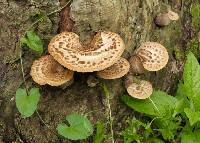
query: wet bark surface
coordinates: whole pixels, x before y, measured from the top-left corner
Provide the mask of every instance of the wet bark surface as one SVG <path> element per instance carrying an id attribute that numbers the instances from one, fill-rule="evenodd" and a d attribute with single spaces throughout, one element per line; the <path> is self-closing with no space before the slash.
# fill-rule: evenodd
<path id="1" fill-rule="evenodd" d="M 94 125 L 97 121 L 108 122 L 106 111 L 105 96 L 100 86 L 98 85 L 92 88 L 87 86 L 87 77 L 93 73 L 84 74 L 75 73 L 74 82 L 72 85 L 64 89 L 58 87 L 40 86 L 33 82 L 29 74 L 32 62 L 40 56 L 28 49 L 22 49 L 19 46 L 19 38 L 24 35 L 25 31 L 34 23 L 36 15 L 42 12 L 48 13 L 53 11 L 65 4 L 64 0 L 60 1 L 54 0 L 25 0 L 21 1 L 15 0 L 0 0 L 0 81 L 0 142 L 49 143 L 58 142 L 69 143 L 71 142 L 55 134 L 52 130 L 56 131 L 56 127 L 58 123 L 63 121 L 65 116 L 73 112 L 84 113 L 91 113 L 87 115 Z M 176 91 L 177 84 L 181 78 L 186 51 L 191 48 L 193 43 L 199 44 L 199 35 L 200 28 L 194 26 L 191 11 L 192 4 L 200 4 L 198 0 L 194 1 L 190 0 L 185 1 L 177 0 L 120 0 L 116 1 L 110 0 L 73 0 L 70 5 L 63 9 L 60 13 L 56 13 L 48 17 L 43 21 L 34 26 L 35 30 L 45 42 L 45 54 L 48 54 L 47 47 L 49 40 L 57 33 L 64 31 L 73 31 L 80 35 L 81 41 L 87 41 L 97 32 L 103 30 L 107 30 L 115 32 L 121 35 L 126 44 L 126 49 L 122 57 L 129 59 L 133 54 L 135 49 L 144 41 L 156 41 L 165 46 L 168 50 L 170 57 L 168 65 L 162 70 L 158 72 L 152 72 L 145 75 L 141 75 L 141 77 L 152 82 L 155 90 L 162 90 L 172 94 Z M 20 65 L 19 54 L 20 50 L 23 50 L 23 63 L 25 70 L 25 77 L 29 87 L 39 87 L 42 95 L 38 107 L 38 112 L 46 124 L 50 126 L 50 129 L 45 126 L 36 113 L 32 117 L 24 119 L 20 117 L 15 105 L 15 92 L 20 87 L 24 88 Z M 120 100 L 120 96 L 126 93 L 124 86 L 124 78 L 115 80 L 101 80 L 108 85 L 111 95 L 111 106 L 113 114 L 115 135 L 117 142 L 121 142 L 119 134 L 125 127 L 127 117 L 134 117 L 134 113 L 123 104 Z M 153 21 L 155 17 L 158 13 L 167 11 L 168 8 L 180 14 L 180 21 L 172 22 L 169 26 L 161 28 L 156 26 Z M 195 50 L 195 55 L 200 58 L 198 53 L 199 49 Z M 91 138 L 88 139 L 80 142 L 90 142 Z"/>

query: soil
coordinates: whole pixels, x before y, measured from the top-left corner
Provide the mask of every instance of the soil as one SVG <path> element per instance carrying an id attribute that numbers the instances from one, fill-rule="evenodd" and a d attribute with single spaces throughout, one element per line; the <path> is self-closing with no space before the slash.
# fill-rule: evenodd
<path id="1" fill-rule="evenodd" d="M 88 116 L 94 125 L 98 120 L 107 123 L 108 116 L 106 111 L 105 96 L 100 86 L 92 87 L 88 87 L 86 82 L 89 75 L 96 75 L 93 73 L 82 74 L 80 73 L 75 73 L 74 83 L 70 86 L 63 89 L 58 87 L 40 86 L 33 82 L 29 73 L 32 62 L 40 56 L 26 48 L 21 49 L 19 46 L 19 40 L 36 19 L 36 16 L 42 13 L 48 13 L 57 10 L 67 2 L 64 0 L 59 1 L 57 0 L 0 0 L 0 68 L 0 143 L 10 143 L 14 142 L 18 143 L 76 143 L 65 139 L 55 133 L 57 124 L 63 121 L 65 116 L 73 112 L 83 113 L 89 113 Z M 141 0 L 120 0 L 116 1 L 110 0 L 72 0 L 71 4 L 63 9 L 60 13 L 54 13 L 41 22 L 34 26 L 36 31 L 44 41 L 45 54 L 47 54 L 47 46 L 50 39 L 56 34 L 63 31 L 72 31 L 80 35 L 81 41 L 87 41 L 97 32 L 103 30 L 107 30 L 115 32 L 121 35 L 126 44 L 126 49 L 123 55 L 127 59 L 134 54 L 134 50 L 144 41 L 156 41 L 162 44 L 168 49 L 170 57 L 167 67 L 158 72 L 152 72 L 145 75 L 141 75 L 141 77 L 152 82 L 154 89 L 168 92 L 170 94 L 174 94 L 178 83 L 182 76 L 183 66 L 186 53 L 191 46 L 191 41 L 199 43 L 199 39 L 195 39 L 199 33 L 200 29 L 192 26 L 192 15 L 190 10 L 192 3 L 200 4 L 199 0 Z M 23 80 L 20 65 L 19 53 L 22 49 L 23 53 L 23 63 L 25 71 L 25 77 L 29 87 L 39 87 L 42 95 L 37 109 L 39 114 L 44 121 L 50 128 L 46 127 L 37 114 L 25 119 L 22 118 L 16 108 L 15 101 L 15 92 L 19 87 L 24 88 Z M 111 107 L 114 120 L 114 126 L 116 142 L 121 143 L 122 140 L 119 134 L 126 126 L 126 119 L 138 115 L 121 102 L 120 96 L 126 93 L 124 86 L 124 78 L 114 80 L 100 80 L 108 85 L 111 95 Z M 156 15 L 170 8 L 180 14 L 180 20 L 172 22 L 169 26 L 161 28 L 155 25 L 153 21 Z M 92 136 L 89 139 L 76 142 L 87 143 L 92 142 Z M 198 53 L 194 53 L 199 57 Z M 104 142 L 110 142 L 109 140 Z"/>

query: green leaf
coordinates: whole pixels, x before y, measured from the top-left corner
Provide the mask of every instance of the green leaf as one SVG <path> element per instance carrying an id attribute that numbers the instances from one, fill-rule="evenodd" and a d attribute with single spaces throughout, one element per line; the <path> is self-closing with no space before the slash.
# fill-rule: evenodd
<path id="1" fill-rule="evenodd" d="M 106 137 L 105 133 L 106 135 L 104 128 L 104 124 L 100 122 L 98 122 L 96 126 L 96 133 L 93 139 L 93 143 L 102 143 L 103 141 Z"/>
<path id="2" fill-rule="evenodd" d="M 166 112 L 166 110 L 173 110 L 175 107 L 177 100 L 175 97 L 171 96 L 164 92 L 158 91 L 154 91 L 152 95 L 151 94 L 151 99 L 153 102 L 153 104 L 150 100 L 150 99 L 141 100 L 133 98 L 127 95 L 122 96 L 122 100 L 130 107 L 135 110 L 139 112 L 144 113 L 148 115 L 161 116 L 165 114 Z M 159 113 L 156 108 L 157 107 L 159 111 Z M 156 107 L 154 106 L 155 103 Z"/>
<path id="3" fill-rule="evenodd" d="M 28 96 L 25 89 L 23 89 L 19 88 L 16 92 L 16 105 L 18 110 L 21 114 L 23 118 L 29 117 L 34 113 L 37 108 L 37 105 L 39 101 L 40 97 L 39 89 L 37 88 L 32 88 L 28 94 L 29 94 Z"/>
<path id="4" fill-rule="evenodd" d="M 152 139 L 150 143 L 166 143 L 160 139 L 156 138 L 155 138 L 153 139 Z"/>
<path id="5" fill-rule="evenodd" d="M 191 100 L 194 97 L 200 96 L 200 67 L 198 62 L 194 55 L 190 52 L 187 57 L 187 59 L 186 63 L 184 67 L 183 80 L 184 78 L 184 88 L 187 95 Z"/>
<path id="6" fill-rule="evenodd" d="M 197 130 L 193 132 L 192 131 L 188 132 L 184 132 L 181 136 L 181 143 L 199 143 L 200 139 L 200 135 L 199 137 L 200 133 L 200 130 Z"/>
<path id="7" fill-rule="evenodd" d="M 185 108 L 184 110 L 186 114 L 186 115 L 189 119 L 190 124 L 191 126 L 198 122 L 199 120 L 200 122 L 200 112 L 198 111 L 195 112 L 193 111 L 189 108 Z"/>
<path id="8" fill-rule="evenodd" d="M 58 125 L 57 127 L 58 133 L 66 138 L 73 140 L 78 140 L 85 139 L 93 133 L 93 129 L 92 125 L 88 119 L 87 118 L 87 117 L 80 115 L 76 113 L 73 113 L 67 116 L 66 117 L 67 122 L 68 120 L 69 126 L 63 123 L 59 124 Z"/>
<path id="9" fill-rule="evenodd" d="M 34 51 L 39 52 L 37 53 L 42 54 L 43 52 L 43 43 L 39 36 L 32 30 L 31 31 L 27 31 L 26 34 L 26 36 L 21 38 L 20 40 L 21 44 L 25 44 L 26 45 L 31 49 Z"/>

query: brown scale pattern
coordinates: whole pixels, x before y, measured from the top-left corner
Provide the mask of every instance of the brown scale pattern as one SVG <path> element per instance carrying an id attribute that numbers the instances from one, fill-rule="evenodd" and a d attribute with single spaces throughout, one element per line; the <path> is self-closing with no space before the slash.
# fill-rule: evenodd
<path id="1" fill-rule="evenodd" d="M 64 66 L 71 70 L 81 72 L 88 72 L 99 71 L 104 69 L 114 64 L 119 59 L 123 52 L 125 48 L 124 42 L 118 34 L 110 32 L 100 32 L 95 35 L 93 39 L 89 45 L 85 45 L 80 42 L 79 40 L 79 36 L 74 33 L 70 32 L 63 32 L 63 33 L 56 35 L 51 41 L 48 47 L 49 52 L 54 58 L 57 61 Z"/>
<path id="2" fill-rule="evenodd" d="M 145 99 L 149 97 L 150 97 L 151 93 L 152 95 L 153 89 L 153 88 L 150 82 L 144 80 L 140 80 L 142 81 L 139 81 L 139 83 L 132 83 L 127 86 L 127 91 L 129 94 L 131 96 L 138 99 Z"/>
<path id="3" fill-rule="evenodd" d="M 42 85 L 48 84 L 52 86 L 58 86 L 63 84 L 69 81 L 73 78 L 73 71 L 68 70 L 63 68 L 59 63 L 55 61 L 53 57 L 50 55 L 46 55 L 37 60 L 33 62 L 33 64 L 31 68 L 31 73 L 30 73 L 34 81 L 39 84 Z"/>
<path id="4" fill-rule="evenodd" d="M 137 56 L 140 57 L 141 60 L 143 64 L 143 66 L 146 70 L 153 71 L 157 71 L 163 68 L 167 63 L 169 58 L 168 53 L 165 47 L 158 43 L 154 42 L 145 42 L 147 43 L 143 43 L 136 51 Z"/>
<path id="5" fill-rule="evenodd" d="M 97 74 L 100 78 L 109 79 L 113 79 L 120 78 L 127 74 L 129 70 L 130 66 L 129 62 L 124 58 L 121 57 L 116 63 L 109 67 L 101 71 L 98 71 Z"/>

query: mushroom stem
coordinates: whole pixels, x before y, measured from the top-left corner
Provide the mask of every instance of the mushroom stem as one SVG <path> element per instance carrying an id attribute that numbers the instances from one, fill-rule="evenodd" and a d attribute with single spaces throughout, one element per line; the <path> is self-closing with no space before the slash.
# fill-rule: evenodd
<path id="1" fill-rule="evenodd" d="M 135 55 L 133 56 L 129 59 L 130 67 L 130 71 L 128 71 L 132 74 L 141 74 L 146 72 L 148 70 L 145 70 L 142 64 L 142 62 L 139 56 Z"/>
<path id="2" fill-rule="evenodd" d="M 95 76 L 91 75 L 87 78 L 87 83 L 89 87 L 95 87 L 99 82 L 99 81 Z"/>
<path id="3" fill-rule="evenodd" d="M 132 74 L 128 74 L 125 78 L 125 88 L 127 89 L 130 85 L 134 83 L 138 83 L 139 81 L 139 79 L 138 79 L 134 76 Z"/>
<path id="4" fill-rule="evenodd" d="M 159 26 L 166 26 L 170 24 L 172 22 L 170 21 L 175 21 L 179 19 L 179 15 L 176 13 L 170 10 L 168 12 L 164 13 L 162 13 L 156 16 L 155 20 L 155 24 Z"/>

